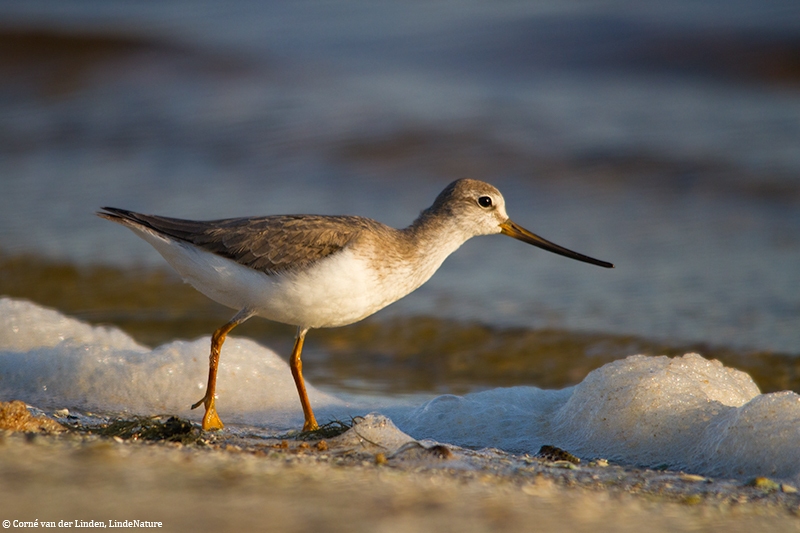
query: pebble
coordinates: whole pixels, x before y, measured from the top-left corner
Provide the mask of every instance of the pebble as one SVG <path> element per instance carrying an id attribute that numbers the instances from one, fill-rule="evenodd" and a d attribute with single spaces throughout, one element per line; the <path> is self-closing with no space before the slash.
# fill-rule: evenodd
<path id="1" fill-rule="evenodd" d="M 747 483 L 746 485 L 752 487 L 758 488 L 763 490 L 772 491 L 776 491 L 779 489 L 779 485 L 775 482 L 765 477 L 757 477 Z"/>

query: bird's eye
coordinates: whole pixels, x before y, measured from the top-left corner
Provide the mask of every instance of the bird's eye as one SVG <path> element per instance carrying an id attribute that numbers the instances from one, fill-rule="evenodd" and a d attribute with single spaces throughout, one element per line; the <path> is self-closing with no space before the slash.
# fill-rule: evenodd
<path id="1" fill-rule="evenodd" d="M 483 196 L 478 199 L 478 203 L 481 207 L 486 208 L 491 207 L 492 205 L 492 199 L 487 196 Z"/>

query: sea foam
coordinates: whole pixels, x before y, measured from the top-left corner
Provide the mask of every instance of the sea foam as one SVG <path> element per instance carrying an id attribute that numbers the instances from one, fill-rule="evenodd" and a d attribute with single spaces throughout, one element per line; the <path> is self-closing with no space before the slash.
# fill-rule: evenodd
<path id="1" fill-rule="evenodd" d="M 309 385 L 309 395 L 319 419 L 361 415 L 377 409 L 392 418 L 399 428 L 413 437 L 478 448 L 491 447 L 519 453 L 534 453 L 544 444 L 557 446 L 583 458 L 604 458 L 627 465 L 679 469 L 698 474 L 740 478 L 770 476 L 800 483 L 800 396 L 792 392 L 761 394 L 749 375 L 692 353 L 678 358 L 633 356 L 610 363 L 590 373 L 579 385 L 561 390 L 544 390 L 534 387 L 501 388 L 463 396 L 443 395 L 414 407 L 394 400 L 326 394 Z M 175 414 L 198 420 L 203 413 L 188 408 L 203 395 L 205 386 L 209 340 L 175 341 L 152 349 L 139 345 L 118 329 L 92 326 L 28 302 L 4 298 L 0 300 L 0 400 L 19 399 L 38 407 L 135 414 Z M 218 383 L 218 409 L 224 421 L 280 429 L 302 426 L 302 415 L 291 374 L 285 361 L 268 349 L 244 338 L 230 337 L 224 346 Z"/>
<path id="2" fill-rule="evenodd" d="M 210 339 L 206 337 L 192 341 L 174 341 L 152 349 L 140 345 L 116 328 L 94 327 L 25 301 L 2 298 L 0 302 L 0 400 L 19 399 L 40 408 L 66 408 L 107 413 L 154 414 L 174 414 L 196 420 L 202 419 L 202 409 L 191 411 L 189 407 L 204 395 L 207 380 Z M 287 364 L 275 353 L 248 339 L 233 336 L 225 343 L 220 363 L 217 385 L 218 411 L 224 421 L 247 424 L 266 424 L 278 429 L 287 429 L 303 422 L 296 390 Z M 320 414 L 347 407 L 347 403 L 308 385 L 309 398 L 314 406 L 320 406 Z"/>

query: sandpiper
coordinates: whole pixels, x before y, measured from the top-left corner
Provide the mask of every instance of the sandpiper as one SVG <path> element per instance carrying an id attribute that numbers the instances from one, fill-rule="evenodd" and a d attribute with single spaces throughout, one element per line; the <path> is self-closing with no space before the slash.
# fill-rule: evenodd
<path id="1" fill-rule="evenodd" d="M 314 430 L 318 427 L 306 393 L 302 372 L 301 351 L 308 329 L 338 327 L 359 321 L 415 290 L 430 278 L 448 256 L 466 241 L 475 236 L 501 233 L 566 257 L 608 268 L 614 265 L 572 251 L 547 241 L 512 222 L 506 213 L 504 198 L 496 188 L 481 181 L 462 179 L 449 184 L 409 227 L 398 230 L 370 219 L 356 216 L 283 215 L 203 221 L 194 221 L 142 214 L 105 206 L 99 216 L 124 225 L 153 246 L 185 280 L 211 299 L 238 311 L 232 319 L 214 332 L 211 342 L 208 382 L 205 394 L 191 409 L 204 405 L 203 429 L 221 429 L 223 425 L 215 410 L 215 387 L 220 350 L 227 334 L 237 325 L 254 316 L 297 326 L 297 334 L 290 360 L 290 365 L 305 417 L 304 430 Z"/>

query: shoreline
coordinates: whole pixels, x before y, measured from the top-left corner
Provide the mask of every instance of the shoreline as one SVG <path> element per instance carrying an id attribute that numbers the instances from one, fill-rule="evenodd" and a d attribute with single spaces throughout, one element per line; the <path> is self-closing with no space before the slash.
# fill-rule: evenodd
<path id="1" fill-rule="evenodd" d="M 580 464 L 488 449 L 475 451 L 437 443 L 412 441 L 387 419 L 370 415 L 339 436 L 313 441 L 261 436 L 245 427 L 231 428 L 221 433 L 201 433 L 195 425 L 182 420 L 177 433 L 191 437 L 192 444 L 138 438 L 106 437 L 74 429 L 58 432 L 1 430 L 0 435 L 0 495 L 6 503 L 3 519 L 26 521 L 95 520 L 102 522 L 132 520 L 163 522 L 163 530 L 215 531 L 248 528 L 303 531 L 319 528 L 336 531 L 400 531 L 419 530 L 468 531 L 566 528 L 576 531 L 634 531 L 646 526 L 651 531 L 701 530 L 723 528 L 727 531 L 800 530 L 800 493 L 793 487 L 762 478 L 758 487 L 743 481 L 716 479 L 677 472 L 638 469 L 595 461 Z"/>
<path id="2" fill-rule="evenodd" d="M 486 388 L 530 385 L 545 389 L 560 389 L 580 383 L 594 369 L 632 354 L 679 356 L 694 352 L 750 374 L 762 393 L 790 390 L 800 392 L 799 353 L 742 348 L 720 344 L 651 338 L 624 333 L 576 331 L 571 329 L 503 326 L 475 321 L 441 318 L 422 314 L 373 317 L 343 328 L 319 329 L 307 344 L 304 373 L 309 382 L 333 392 L 399 395 L 420 393 L 441 394 L 465 394 Z M 84 268 L 27 256 L 7 257 L 0 251 L 0 293 L 2 297 L 50 308 L 67 317 L 75 318 L 96 327 L 107 326 L 118 328 L 139 343 L 152 348 L 177 340 L 205 337 L 230 318 L 229 312 L 179 280 L 165 268 L 140 271 L 103 267 Z M 293 327 L 258 319 L 241 325 L 231 337 L 251 339 L 285 357 L 291 352 L 294 335 Z M 387 365 L 393 369 L 392 380 L 385 379 Z"/>

